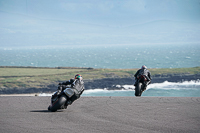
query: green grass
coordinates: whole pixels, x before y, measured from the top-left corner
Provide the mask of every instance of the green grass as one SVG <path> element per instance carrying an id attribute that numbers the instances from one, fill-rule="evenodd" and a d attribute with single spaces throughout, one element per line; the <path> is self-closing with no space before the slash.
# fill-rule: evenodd
<path id="1" fill-rule="evenodd" d="M 82 70 L 83 69 L 63 69 L 47 68 L 0 68 L 0 76 L 33 76 L 48 75 L 55 75 L 68 73 L 72 71 L 74 72 L 78 72 Z"/>
<path id="2" fill-rule="evenodd" d="M 75 68 L 34 68 L 24 67 L 20 68 L 14 67 L 1 67 L 0 70 L 0 89 L 5 88 L 28 88 L 32 87 L 39 88 L 52 84 L 57 84 L 58 82 L 62 82 L 74 77 L 75 74 L 80 73 L 83 77 L 85 79 L 93 79 L 112 78 L 116 78 L 131 77 L 135 74 L 138 69 L 95 69 Z M 195 74 L 200 73 L 200 67 L 195 67 L 193 68 L 175 68 L 169 69 L 165 68 L 159 69 L 149 69 L 152 75 L 153 76 L 157 74 L 183 74 L 181 73 L 188 74 Z"/>
<path id="3" fill-rule="evenodd" d="M 200 67 L 196 67 L 192 68 L 175 68 L 169 69 L 165 68 L 161 69 L 150 69 L 150 70 L 152 74 L 152 75 L 159 74 L 178 74 L 182 73 L 187 74 L 185 73 L 191 74 L 195 74 L 200 73 Z"/>

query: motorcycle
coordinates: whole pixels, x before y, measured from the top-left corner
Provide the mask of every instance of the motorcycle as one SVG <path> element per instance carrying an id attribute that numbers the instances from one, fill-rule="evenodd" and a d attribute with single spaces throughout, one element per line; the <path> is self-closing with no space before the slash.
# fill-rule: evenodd
<path id="1" fill-rule="evenodd" d="M 151 82 L 148 82 L 147 78 L 145 77 L 147 76 L 141 75 L 137 77 L 138 79 L 138 80 L 135 86 L 135 96 L 141 96 L 142 94 L 144 90 L 145 92 L 147 85 Z"/>
<path id="2" fill-rule="evenodd" d="M 49 111 L 54 112 L 55 112 L 60 109 L 66 109 L 68 105 L 72 104 L 71 103 L 71 102 L 70 98 L 74 95 L 74 93 L 73 89 L 69 88 L 66 88 L 66 89 L 62 91 L 58 96 L 57 94 L 54 98 L 52 94 L 51 103 L 48 108 Z M 56 92 L 54 94 L 58 92 L 56 90 Z"/>

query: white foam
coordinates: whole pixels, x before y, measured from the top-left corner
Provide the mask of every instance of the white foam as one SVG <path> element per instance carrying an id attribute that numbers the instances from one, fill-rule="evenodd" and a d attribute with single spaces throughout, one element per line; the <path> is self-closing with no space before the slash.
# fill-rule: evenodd
<path id="1" fill-rule="evenodd" d="M 192 80 L 192 81 L 176 82 L 170 82 L 166 81 L 162 83 L 157 83 L 151 84 L 146 88 L 149 89 L 163 89 L 167 90 L 176 89 L 178 90 L 183 89 L 200 88 L 200 80 Z"/>
<path id="2" fill-rule="evenodd" d="M 38 96 L 52 96 L 54 94 L 52 93 L 40 93 L 42 94 L 38 94 Z"/>
<path id="3" fill-rule="evenodd" d="M 86 90 L 82 93 L 87 94 L 88 94 L 96 92 L 98 93 L 99 92 L 108 92 L 110 90 L 104 89 L 89 89 L 91 90 Z"/>
<path id="4" fill-rule="evenodd" d="M 85 90 L 83 93 L 83 96 L 96 96 L 100 95 L 103 96 L 107 96 L 114 95 L 114 93 L 118 94 L 116 93 L 120 94 L 122 92 L 126 92 L 135 91 L 133 90 L 123 90 L 125 89 L 119 90 L 112 90 L 98 89 L 93 89 L 89 90 Z"/>
<path id="5" fill-rule="evenodd" d="M 122 87 L 126 89 L 124 90 L 132 90 L 130 89 L 134 90 L 135 88 L 135 86 L 133 85 L 123 85 Z"/>

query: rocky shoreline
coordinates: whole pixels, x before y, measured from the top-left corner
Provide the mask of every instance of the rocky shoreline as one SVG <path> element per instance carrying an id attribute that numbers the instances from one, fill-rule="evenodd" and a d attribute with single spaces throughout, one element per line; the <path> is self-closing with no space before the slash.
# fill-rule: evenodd
<path id="1" fill-rule="evenodd" d="M 86 90 L 91 89 L 103 89 L 105 88 L 109 90 L 117 90 L 124 89 L 117 86 L 118 85 L 133 85 L 135 81 L 133 77 L 127 77 L 125 78 L 109 78 L 90 80 L 84 80 L 85 84 L 85 88 Z M 152 83 L 161 83 L 165 81 L 172 82 L 180 82 L 187 81 L 196 80 L 200 79 L 200 74 L 190 75 L 192 74 L 164 74 L 160 75 L 156 75 L 152 77 Z M 7 88 L 0 90 L 0 94 L 19 94 L 38 93 L 50 93 L 54 92 L 57 88 L 58 85 L 56 84 L 51 84 L 47 86 L 42 88 L 11 88 L 7 89 Z"/>
<path id="2" fill-rule="evenodd" d="M 98 88 L 103 89 L 105 88 L 109 90 L 123 89 L 115 86 L 118 85 L 133 85 L 135 82 L 134 78 L 132 77 L 129 78 L 109 78 L 93 80 L 89 80 L 85 82 L 85 85 L 87 89 L 91 89 Z M 166 74 L 164 75 L 156 75 L 152 77 L 152 79 L 151 83 L 161 83 L 166 81 L 171 82 L 182 82 L 187 81 L 196 80 L 200 79 L 200 74 L 191 75 L 189 74 Z"/>

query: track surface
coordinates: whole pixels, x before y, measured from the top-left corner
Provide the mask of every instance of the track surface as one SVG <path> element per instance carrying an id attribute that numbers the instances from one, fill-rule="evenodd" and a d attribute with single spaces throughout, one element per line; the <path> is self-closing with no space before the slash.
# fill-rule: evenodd
<path id="1" fill-rule="evenodd" d="M 20 97 L 16 96 L 12 97 L 0 97 L 0 132 L 3 133 L 35 133 L 39 132 L 46 133 L 52 132 L 71 133 L 104 133 L 102 132 L 112 133 L 149 132 L 178 132 L 183 133 L 200 132 L 200 97 L 185 98 L 165 97 L 139 97 L 141 98 L 133 97 L 82 97 L 76 101 L 66 110 L 55 112 L 48 112 L 47 107 L 50 101 L 50 97 L 36 97 L 26 96 Z"/>

